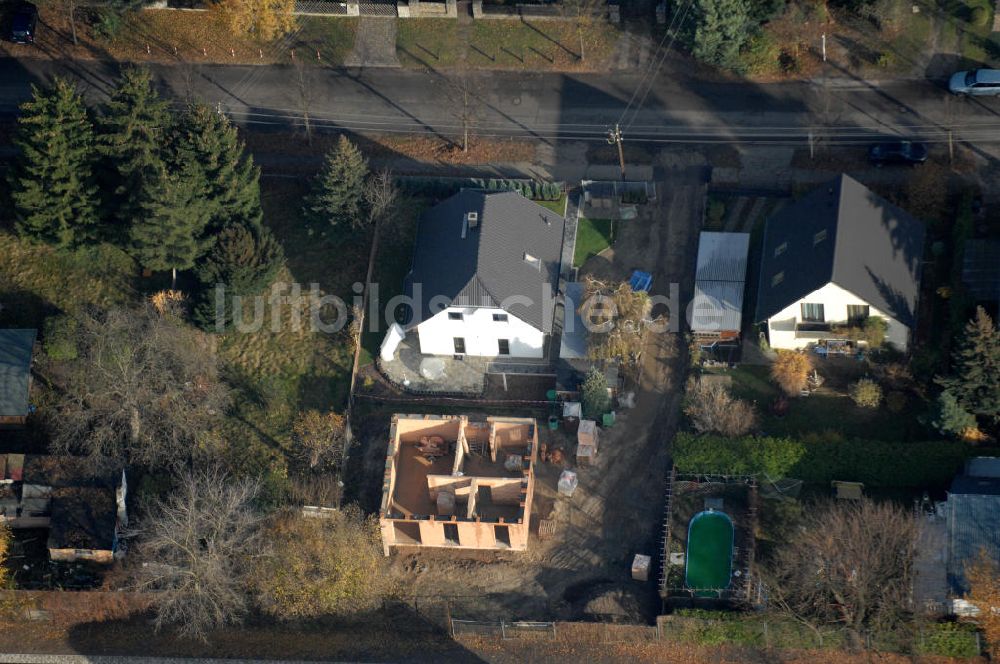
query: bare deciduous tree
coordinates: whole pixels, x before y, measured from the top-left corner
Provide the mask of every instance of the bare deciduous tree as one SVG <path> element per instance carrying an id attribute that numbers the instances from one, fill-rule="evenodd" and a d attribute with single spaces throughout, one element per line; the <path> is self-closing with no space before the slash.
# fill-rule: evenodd
<path id="1" fill-rule="evenodd" d="M 864 634 L 894 630 L 908 619 L 910 611 L 910 595 L 919 526 L 912 512 L 888 502 L 877 503 L 864 498 L 860 501 L 832 503 L 812 511 L 799 535 L 779 548 L 762 575 L 767 586 L 769 599 L 777 609 L 818 632 L 821 627 L 832 625 L 846 628 L 859 646 Z"/>
<path id="2" fill-rule="evenodd" d="M 52 448 L 55 453 L 78 453 L 155 467 L 190 457 L 193 439 L 221 415 L 228 402 L 228 391 L 218 379 L 212 339 L 188 326 L 169 310 L 159 314 L 151 303 L 132 308 L 115 308 L 105 312 L 85 311 L 78 316 L 76 360 L 53 363 L 49 369 L 59 397 L 47 418 L 53 433 Z"/>
<path id="3" fill-rule="evenodd" d="M 460 124 L 462 131 L 462 152 L 469 152 L 470 138 L 482 109 L 482 90 L 468 72 L 463 71 L 455 74 L 447 79 L 447 88 L 448 106 L 455 118 Z"/>
<path id="4" fill-rule="evenodd" d="M 979 613 L 975 618 L 987 639 L 992 662 L 1000 657 L 1000 612 L 996 611 L 1000 604 L 1000 565 L 986 550 L 982 550 L 976 558 L 965 565 L 965 576 L 969 586 L 965 599 L 977 607 Z"/>
<path id="5" fill-rule="evenodd" d="M 586 298 L 579 308 L 584 323 L 588 325 L 588 355 L 593 359 L 618 359 L 628 368 L 638 366 L 645 345 L 648 330 L 662 322 L 659 317 L 651 318 L 651 305 L 648 293 L 641 291 L 633 291 L 628 283 L 606 283 L 588 276 L 585 283 Z"/>
<path id="6" fill-rule="evenodd" d="M 140 590 L 154 591 L 155 624 L 157 629 L 174 625 L 180 635 L 205 640 L 211 630 L 241 621 L 249 609 L 247 582 L 250 571 L 267 550 L 266 540 L 262 535 L 263 516 L 254 509 L 253 502 L 260 489 L 257 481 L 230 477 L 220 470 L 209 470 L 181 475 L 169 498 L 152 506 L 135 535 L 137 539 L 136 551 L 143 564 L 134 567 L 135 580 Z"/>
<path id="7" fill-rule="evenodd" d="M 757 426 L 757 416 L 752 404 L 733 397 L 724 385 L 692 380 L 687 390 L 684 412 L 691 420 L 693 427 L 700 433 L 716 432 L 731 437 L 745 436 Z"/>

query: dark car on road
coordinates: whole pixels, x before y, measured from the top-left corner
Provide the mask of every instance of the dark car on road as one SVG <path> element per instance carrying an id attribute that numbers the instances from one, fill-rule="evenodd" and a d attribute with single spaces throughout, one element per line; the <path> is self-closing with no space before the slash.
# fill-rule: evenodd
<path id="1" fill-rule="evenodd" d="M 925 162 L 928 157 L 927 146 L 923 143 L 907 141 L 877 143 L 869 148 L 869 161 L 876 166 L 895 163 L 917 165 Z"/>
<path id="2" fill-rule="evenodd" d="M 8 39 L 12 42 L 22 44 L 32 44 L 34 41 L 38 18 L 38 11 L 35 5 L 28 3 L 23 3 L 12 10 L 9 18 L 8 31 Z"/>

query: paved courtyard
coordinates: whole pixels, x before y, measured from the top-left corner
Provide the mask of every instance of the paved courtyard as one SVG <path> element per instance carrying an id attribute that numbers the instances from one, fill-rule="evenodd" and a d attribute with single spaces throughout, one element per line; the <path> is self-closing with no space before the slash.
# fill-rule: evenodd
<path id="1" fill-rule="evenodd" d="M 413 392 L 427 392 L 473 394 L 481 394 L 484 390 L 484 381 L 488 363 L 486 359 L 468 356 L 460 360 L 447 356 L 429 356 L 421 354 L 416 334 L 411 332 L 400 342 L 391 361 L 380 361 L 381 370 L 395 383 Z"/>

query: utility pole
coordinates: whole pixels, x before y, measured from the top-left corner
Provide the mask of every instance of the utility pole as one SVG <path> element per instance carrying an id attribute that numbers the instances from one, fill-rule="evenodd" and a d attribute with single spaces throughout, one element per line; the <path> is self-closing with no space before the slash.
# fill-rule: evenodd
<path id="1" fill-rule="evenodd" d="M 621 173 L 622 181 L 626 181 L 626 172 L 622 141 L 622 133 L 620 129 L 620 125 L 616 123 L 615 127 L 609 130 L 608 144 L 617 144 Z"/>

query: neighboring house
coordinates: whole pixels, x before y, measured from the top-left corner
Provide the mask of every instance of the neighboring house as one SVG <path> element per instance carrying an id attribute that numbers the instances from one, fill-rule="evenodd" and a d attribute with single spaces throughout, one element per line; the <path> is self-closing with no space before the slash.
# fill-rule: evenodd
<path id="1" fill-rule="evenodd" d="M 0 455 L 0 521 L 14 528 L 43 528 L 49 531 L 47 547 L 52 561 L 92 561 L 100 563 L 110 563 L 123 552 L 119 539 L 122 529 L 127 526 L 126 500 L 127 496 L 126 476 L 123 470 L 105 470 L 96 466 L 89 460 L 76 457 L 12 454 Z"/>
<path id="2" fill-rule="evenodd" d="M 959 597 L 968 590 L 965 578 L 965 564 L 974 561 L 984 549 L 988 555 L 1000 562 L 1000 459 L 983 457 L 968 460 L 964 473 L 954 478 L 946 500 L 942 507 L 947 525 L 947 543 L 946 564 L 949 588 L 953 596 Z"/>
<path id="3" fill-rule="evenodd" d="M 0 334 L 0 426 L 23 426 L 30 411 L 29 396 L 31 381 L 31 363 L 36 334 L 35 329 L 1 329 Z"/>
<path id="4" fill-rule="evenodd" d="M 881 198 L 850 177 L 843 175 L 786 207 L 767 221 L 763 242 L 756 306 L 756 322 L 767 325 L 768 341 L 772 348 L 786 349 L 801 348 L 830 339 L 843 339 L 839 326 L 861 323 L 870 316 L 882 317 L 888 324 L 886 340 L 902 351 L 907 348 L 916 322 L 925 231 L 922 222 Z"/>
<path id="5" fill-rule="evenodd" d="M 424 213 L 418 229 L 412 267 L 404 288 L 414 309 L 405 328 L 416 331 L 421 353 L 429 355 L 544 358 L 547 339 L 552 330 L 565 223 L 561 216 L 513 192 L 491 193 L 469 190 L 455 195 Z M 386 342 L 402 338 L 400 330 L 391 330 Z"/>
<path id="6" fill-rule="evenodd" d="M 690 327 L 695 336 L 703 342 L 735 340 L 739 338 L 742 327 L 742 313 L 750 235 L 746 233 L 701 232 L 697 257 L 695 291 L 690 316 Z"/>
<path id="7" fill-rule="evenodd" d="M 530 418 L 490 417 L 474 422 L 466 416 L 394 415 L 391 425 L 380 513 L 380 525 L 385 555 L 394 547 L 405 546 L 524 551 L 527 547 L 534 485 L 534 466 L 538 453 L 538 437 L 536 421 Z"/>

